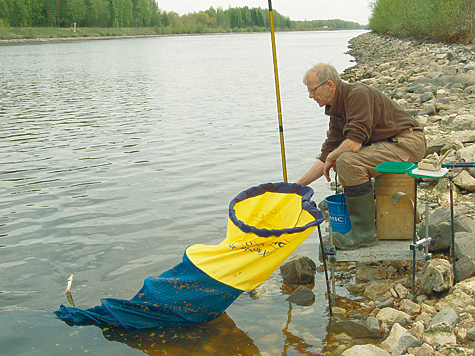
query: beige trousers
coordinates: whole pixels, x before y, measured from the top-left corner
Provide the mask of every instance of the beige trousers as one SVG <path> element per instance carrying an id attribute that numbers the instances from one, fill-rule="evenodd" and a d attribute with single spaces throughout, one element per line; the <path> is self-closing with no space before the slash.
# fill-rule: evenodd
<path id="1" fill-rule="evenodd" d="M 358 153 L 346 152 L 340 155 L 336 162 L 337 173 L 340 181 L 343 186 L 353 186 L 362 184 L 368 182 L 370 178 L 376 177 L 382 174 L 374 170 L 380 164 L 387 161 L 412 162 L 420 161 L 424 158 L 426 151 L 426 142 L 424 133 L 410 129 L 404 131 L 391 141 L 380 141 L 367 146 L 362 147 Z"/>

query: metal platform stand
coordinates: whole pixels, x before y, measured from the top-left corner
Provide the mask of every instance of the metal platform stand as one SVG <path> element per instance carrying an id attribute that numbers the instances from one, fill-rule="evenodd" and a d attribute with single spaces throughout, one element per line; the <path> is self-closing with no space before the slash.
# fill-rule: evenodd
<path id="1" fill-rule="evenodd" d="M 365 262 L 388 261 L 413 261 L 412 290 L 415 294 L 416 261 L 428 261 L 433 256 L 429 253 L 428 249 L 432 239 L 428 237 L 428 221 L 429 217 L 428 210 L 428 201 L 425 205 L 426 231 L 425 238 L 420 238 L 417 234 L 417 186 L 419 178 L 427 178 L 427 172 L 423 171 L 423 175 L 419 172 L 411 173 L 418 165 L 408 162 L 386 162 L 376 167 L 376 170 L 384 173 L 399 174 L 403 174 L 407 173 L 414 178 L 414 182 L 415 188 L 414 193 L 414 201 L 406 194 L 402 192 L 398 192 L 392 196 L 392 204 L 398 204 L 401 199 L 410 199 L 412 204 L 414 220 L 413 240 L 379 240 L 378 246 L 360 248 L 356 250 L 338 250 L 334 247 L 332 239 L 331 222 L 329 225 L 330 247 L 322 248 L 325 272 L 327 274 L 325 260 L 330 261 L 330 270 L 332 289 L 331 295 L 335 296 L 335 262 Z M 429 177 L 439 179 L 447 175 L 448 169 L 436 175 Z M 330 305 L 332 298 L 329 294 Z"/>

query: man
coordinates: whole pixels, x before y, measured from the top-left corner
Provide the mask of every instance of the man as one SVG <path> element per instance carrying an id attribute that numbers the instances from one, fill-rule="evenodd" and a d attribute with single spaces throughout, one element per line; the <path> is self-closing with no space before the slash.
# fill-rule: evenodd
<path id="1" fill-rule="evenodd" d="M 344 188 L 352 230 L 345 234 L 333 232 L 333 241 L 336 248 L 348 250 L 366 246 L 372 246 L 378 243 L 374 220 L 375 214 L 375 204 L 372 184 L 370 179 L 381 174 L 375 171 L 375 167 L 386 161 L 419 161 L 425 156 L 426 144 L 423 130 L 414 118 L 376 88 L 359 83 L 351 84 L 342 82 L 336 69 L 331 65 L 320 63 L 312 68 L 305 74 L 303 82 L 307 86 L 309 97 L 317 102 L 320 107 L 325 107 L 325 114 L 330 117 L 329 129 L 326 140 L 322 146 L 320 157 L 307 173 L 299 179 L 296 183 L 307 185 L 324 175 L 329 183 L 331 180 L 329 175 L 331 167 L 336 171 Z"/>

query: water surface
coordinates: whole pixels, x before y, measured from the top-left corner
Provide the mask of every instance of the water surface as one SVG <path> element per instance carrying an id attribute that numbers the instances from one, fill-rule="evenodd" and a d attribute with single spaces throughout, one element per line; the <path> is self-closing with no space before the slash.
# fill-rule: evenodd
<path id="1" fill-rule="evenodd" d="M 158 275 L 179 263 L 186 247 L 196 243 L 215 244 L 225 239 L 228 203 L 240 192 L 257 184 L 283 181 L 270 34 L 236 34 L 18 44 L 0 46 L 0 190 L 2 197 L 0 205 L 0 345 L 3 355 L 57 354 L 134 355 L 144 353 L 162 355 L 281 355 L 319 354 L 324 346 L 328 317 L 323 274 L 317 273 L 315 304 L 309 307 L 290 306 L 279 273 L 274 273 L 264 285 L 266 292 L 258 299 L 245 292 L 228 310 L 226 315 L 208 324 L 177 330 L 166 330 L 125 336 L 116 330 L 101 330 L 95 327 L 73 328 L 54 318 L 51 312 L 67 301 L 64 292 L 69 274 L 74 274 L 73 293 L 76 305 L 85 308 L 97 305 L 102 297 L 132 298 L 148 275 Z M 330 62 L 340 71 L 351 65 L 351 57 L 345 54 L 348 40 L 363 32 L 359 31 L 276 33 L 276 39 L 289 181 L 295 181 L 312 165 L 325 136 L 327 120 L 322 111 L 308 96 L 302 78 L 305 71 L 318 62 Z M 317 236 L 314 232 L 294 254 L 304 254 L 318 262 Z M 331 193 L 328 183 L 322 180 L 313 184 L 315 201 L 319 201 Z"/>

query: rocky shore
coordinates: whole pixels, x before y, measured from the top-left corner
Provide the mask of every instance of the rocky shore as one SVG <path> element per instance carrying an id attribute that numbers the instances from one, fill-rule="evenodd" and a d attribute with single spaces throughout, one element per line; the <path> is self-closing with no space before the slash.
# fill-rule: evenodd
<path id="1" fill-rule="evenodd" d="M 333 315 L 330 321 L 324 354 L 349 356 L 448 355 L 474 355 L 475 341 L 475 261 L 475 224 L 474 218 L 475 168 L 450 169 L 450 179 L 424 179 L 419 182 L 418 200 L 421 204 L 419 211 L 423 211 L 426 203 L 430 206 L 428 235 L 436 242 L 430 247 L 432 259 L 426 262 L 418 262 L 416 266 L 416 290 L 412 291 L 412 262 L 404 261 L 371 263 L 336 263 L 337 282 L 346 288 L 354 298 L 337 297 L 334 302 Z M 355 58 L 356 65 L 345 70 L 341 75 L 347 82 L 361 82 L 379 88 L 415 117 L 424 128 L 428 145 L 426 158 L 438 158 L 448 152 L 445 162 L 475 162 L 475 46 L 451 45 L 365 33 L 351 40 L 348 53 Z M 308 258 L 299 256 L 280 268 L 285 282 L 291 283 L 289 271 L 298 271 L 298 276 L 311 274 Z M 452 264 L 452 233 L 449 184 L 451 180 L 455 213 L 453 221 L 455 236 L 456 276 Z M 424 215 L 417 231 L 422 239 L 426 234 Z M 294 292 L 292 302 L 302 302 Z M 308 293 L 303 293 L 302 298 L 308 297 Z"/>

